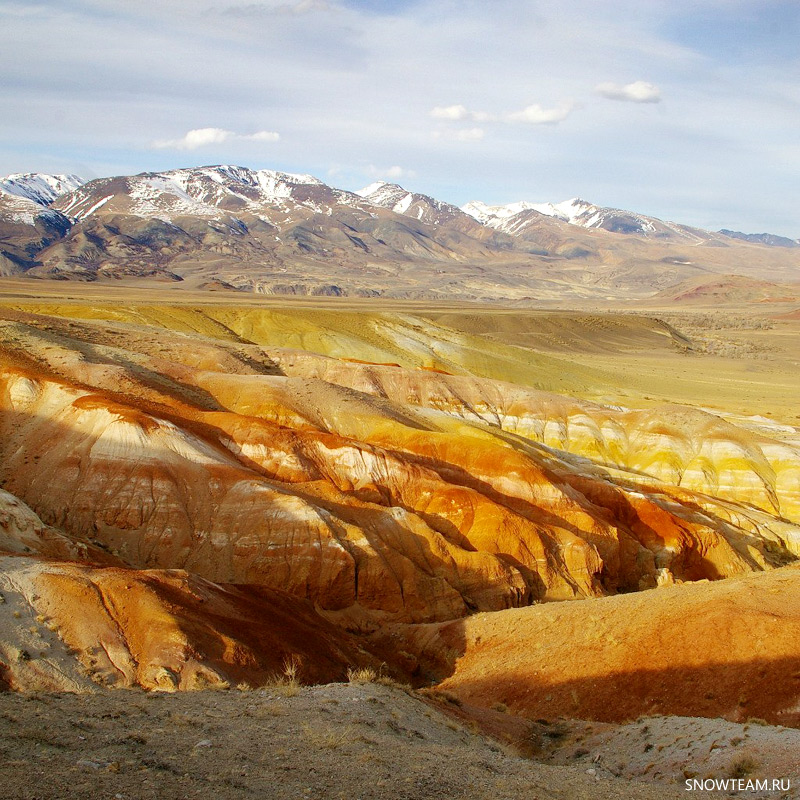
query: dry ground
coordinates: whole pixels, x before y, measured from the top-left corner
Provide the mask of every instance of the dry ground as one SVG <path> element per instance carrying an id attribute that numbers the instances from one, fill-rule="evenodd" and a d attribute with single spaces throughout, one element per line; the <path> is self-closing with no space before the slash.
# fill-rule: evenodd
<path id="1" fill-rule="evenodd" d="M 201 334 L 253 341 L 262 345 L 299 347 L 336 356 L 396 362 L 409 366 L 425 365 L 499 379 L 602 402 L 640 408 L 670 402 L 708 408 L 721 413 L 765 416 L 783 424 L 798 425 L 797 398 L 800 394 L 800 320 L 791 318 L 797 303 L 744 303 L 720 306 L 657 306 L 649 301 L 632 301 L 624 307 L 569 300 L 571 310 L 558 310 L 551 301 L 531 301 L 528 306 L 436 301 L 404 301 L 373 298 L 295 298 L 219 292 L 176 291 L 174 287 L 144 288 L 139 284 L 114 286 L 14 279 L 0 280 L 0 307 L 71 317 L 107 319 L 190 330 L 199 322 Z M 400 321 L 400 336 L 390 344 L 368 340 L 363 319 L 379 317 Z M 414 343 L 405 336 L 411 327 L 426 335 Z M 221 309 L 226 331 L 209 319 Z"/>
<path id="2" fill-rule="evenodd" d="M 109 798 L 116 800 L 169 800 L 181 798 L 298 798 L 430 800 L 437 798 L 554 798 L 651 799 L 677 797 L 676 790 L 587 774 L 587 768 L 543 766 L 522 758 L 399 689 L 372 684 L 355 685 L 335 684 L 286 694 L 286 690 L 247 692 L 195 692 L 169 695 L 122 691 L 82 695 L 0 695 L 0 798 L 11 800 Z"/>

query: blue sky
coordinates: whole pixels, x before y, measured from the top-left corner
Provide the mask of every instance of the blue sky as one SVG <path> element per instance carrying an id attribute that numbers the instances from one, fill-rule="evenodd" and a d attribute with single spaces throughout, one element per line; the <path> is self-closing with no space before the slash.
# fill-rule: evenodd
<path id="1" fill-rule="evenodd" d="M 224 162 L 312 173 L 332 184 L 353 189 L 384 178 L 455 203 L 563 200 L 573 196 L 712 229 L 722 228 L 800 236 L 800 3 L 740 0 L 617 0 L 605 3 L 583 0 L 223 0 L 0 0 L 0 108 L 0 174 L 24 171 L 75 172 L 88 177 Z"/>

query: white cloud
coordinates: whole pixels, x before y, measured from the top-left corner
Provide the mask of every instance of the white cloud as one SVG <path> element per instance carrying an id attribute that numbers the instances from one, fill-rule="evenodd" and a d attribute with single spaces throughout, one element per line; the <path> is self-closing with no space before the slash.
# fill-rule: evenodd
<path id="1" fill-rule="evenodd" d="M 446 139 L 469 142 L 470 141 L 478 141 L 484 138 L 485 133 L 483 129 L 476 127 L 471 128 L 454 130 L 437 130 L 432 133 L 433 137 L 439 139 Z"/>
<path id="2" fill-rule="evenodd" d="M 218 128 L 204 128 L 189 130 L 181 139 L 163 140 L 159 140 L 153 143 L 153 146 L 160 149 L 187 149 L 191 150 L 208 145 L 221 143 L 236 135 L 233 132 Z"/>
<path id="3" fill-rule="evenodd" d="M 661 93 L 659 87 L 644 81 L 636 81 L 625 85 L 616 84 L 611 82 L 605 82 L 596 86 L 597 93 L 609 99 L 639 103 L 657 103 L 661 101 Z"/>
<path id="4" fill-rule="evenodd" d="M 455 121 L 472 120 L 478 122 L 484 122 L 493 120 L 494 116 L 485 112 L 471 110 L 460 104 L 456 104 L 442 107 L 438 106 L 433 108 L 430 113 L 431 118 L 447 121 Z"/>
<path id="5" fill-rule="evenodd" d="M 208 128 L 195 129 L 188 131 L 181 139 L 161 140 L 154 141 L 152 146 L 157 149 L 168 149 L 193 150 L 211 145 L 223 143 L 232 140 L 246 140 L 262 142 L 271 142 L 278 141 L 280 137 L 278 133 L 270 131 L 259 131 L 252 134 L 239 134 L 225 129 L 208 127 Z"/>
<path id="6" fill-rule="evenodd" d="M 414 177 L 415 173 L 398 165 L 394 165 L 387 168 L 380 168 L 370 164 L 367 171 L 371 177 L 383 179 L 398 180 L 405 178 Z"/>
<path id="7" fill-rule="evenodd" d="M 458 104 L 442 107 L 435 107 L 430 111 L 430 116 L 436 119 L 454 121 L 464 120 L 470 116 L 469 110 L 464 105 Z"/>
<path id="8" fill-rule="evenodd" d="M 279 140 L 280 136 L 277 132 L 269 131 L 261 131 L 247 135 L 243 135 L 235 138 L 239 138 L 247 140 L 257 141 L 274 142 Z"/>
<path id="9" fill-rule="evenodd" d="M 560 104 L 552 108 L 545 108 L 538 104 L 533 104 L 519 111 L 510 113 L 507 117 L 508 122 L 520 122 L 538 125 L 548 124 L 551 125 L 558 124 L 567 118 L 574 108 L 574 103 L 570 101 L 560 103 Z"/>

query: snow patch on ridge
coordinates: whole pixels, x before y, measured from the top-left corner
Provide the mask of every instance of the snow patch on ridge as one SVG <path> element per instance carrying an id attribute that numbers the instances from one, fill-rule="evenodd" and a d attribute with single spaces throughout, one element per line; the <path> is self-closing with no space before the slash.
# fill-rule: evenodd
<path id="1" fill-rule="evenodd" d="M 39 173 L 27 173 L 25 174 L 13 174 L 0 178 L 0 194 L 16 196 L 33 202 L 40 206 L 47 207 L 59 196 L 75 190 L 86 182 L 77 175 L 70 174 L 54 175 Z"/>
<path id="2" fill-rule="evenodd" d="M 298 207 L 307 207 L 319 213 L 323 208 L 298 190 L 328 186 L 312 175 L 287 173 L 273 170 L 253 170 L 232 165 L 221 165 L 209 167 L 179 169 L 160 173 L 146 173 L 122 179 L 122 187 L 99 202 L 97 196 L 116 179 L 108 179 L 91 185 L 82 193 L 77 193 L 65 210 L 83 219 L 99 210 L 112 198 L 121 197 L 123 204 L 121 211 L 143 217 L 157 217 L 169 221 L 175 217 L 187 215 L 216 218 L 226 211 L 248 211 L 258 216 L 266 204 L 280 211 L 289 211 Z M 337 195 L 349 194 L 329 189 Z M 125 206 L 125 195 L 132 201 Z"/>

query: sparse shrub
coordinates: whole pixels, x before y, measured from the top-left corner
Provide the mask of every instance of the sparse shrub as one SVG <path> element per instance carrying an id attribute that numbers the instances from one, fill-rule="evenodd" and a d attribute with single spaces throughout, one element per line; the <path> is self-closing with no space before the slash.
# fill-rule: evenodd
<path id="1" fill-rule="evenodd" d="M 353 741 L 355 737 L 352 727 L 346 726 L 339 726 L 335 728 L 316 729 L 307 724 L 303 724 L 303 731 L 306 738 L 315 746 L 322 749 L 336 749 L 344 744 Z"/>
<path id="2" fill-rule="evenodd" d="M 387 675 L 379 675 L 375 681 L 375 683 L 404 691 L 408 693 L 411 691 L 411 687 L 407 684 L 405 684 Z"/>
<path id="3" fill-rule="evenodd" d="M 365 667 L 350 667 L 347 671 L 347 678 L 349 683 L 361 684 L 362 683 L 375 683 L 379 677 L 379 672 L 369 665 Z"/>
<path id="4" fill-rule="evenodd" d="M 501 713 L 506 713 L 508 710 L 508 706 L 502 702 L 498 702 L 492 706 L 493 710 L 497 711 Z"/>
<path id="5" fill-rule="evenodd" d="M 462 701 L 457 697 L 451 693 L 446 691 L 437 691 L 432 695 L 440 702 L 450 704 L 458 707 L 462 707 Z"/>
<path id="6" fill-rule="evenodd" d="M 280 691 L 286 696 L 294 696 L 298 694 L 302 686 L 298 677 L 301 662 L 300 658 L 296 654 L 292 654 L 284 659 L 282 672 L 273 676 L 271 680 L 267 683 L 267 688 Z"/>
<path id="7" fill-rule="evenodd" d="M 729 768 L 728 776 L 735 779 L 744 778 L 753 773 L 758 768 L 758 764 L 750 755 L 743 755 L 732 762 Z"/>
<path id="8" fill-rule="evenodd" d="M 289 683 L 297 683 L 298 681 L 297 675 L 300 667 L 300 658 L 294 654 L 293 655 L 284 659 L 283 668 L 283 674 Z"/>

